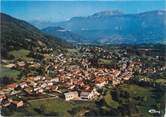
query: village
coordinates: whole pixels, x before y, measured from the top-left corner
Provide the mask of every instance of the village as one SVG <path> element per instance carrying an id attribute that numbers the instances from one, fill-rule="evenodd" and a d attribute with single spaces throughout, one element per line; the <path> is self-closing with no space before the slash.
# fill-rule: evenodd
<path id="1" fill-rule="evenodd" d="M 133 76 L 136 71 L 140 73 L 151 72 L 156 72 L 156 69 L 148 69 L 143 70 L 143 64 L 140 60 L 135 61 L 124 56 L 126 55 L 124 51 L 120 52 L 116 52 L 116 56 L 112 53 L 105 50 L 101 48 L 82 48 L 78 51 L 83 51 L 81 58 L 67 57 L 65 54 L 61 53 L 57 55 L 53 55 L 53 50 L 45 48 L 41 51 L 36 51 L 36 54 L 41 54 L 42 52 L 43 57 L 42 61 L 38 60 L 31 60 L 27 61 L 23 60 L 17 60 L 13 63 L 7 64 L 6 60 L 2 60 L 2 62 L 6 68 L 24 70 L 26 74 L 23 79 L 16 83 L 9 84 L 1 88 L 0 95 L 0 100 L 1 104 L 0 108 L 4 108 L 13 105 L 18 108 L 23 107 L 28 100 L 32 100 L 52 97 L 59 98 L 63 99 L 67 101 L 82 101 L 97 100 L 102 98 L 103 92 L 104 87 L 115 87 L 120 84 L 133 78 Z M 120 64 L 120 68 L 116 67 L 108 68 L 101 65 L 101 67 L 94 67 L 96 61 L 90 61 L 87 56 L 91 53 L 96 53 L 101 54 L 97 57 L 102 57 L 102 59 L 111 59 L 119 57 L 122 58 L 116 64 Z M 39 73 L 33 72 L 35 70 L 39 70 Z M 163 68 L 159 70 L 164 70 L 166 67 L 161 67 Z"/>

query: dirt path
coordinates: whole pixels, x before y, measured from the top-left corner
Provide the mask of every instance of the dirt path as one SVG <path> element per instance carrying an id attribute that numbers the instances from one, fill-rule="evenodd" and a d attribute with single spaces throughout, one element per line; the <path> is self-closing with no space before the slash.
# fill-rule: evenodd
<path id="1" fill-rule="evenodd" d="M 36 99 L 28 100 L 28 102 L 41 101 L 39 100 L 43 101 L 41 100 L 52 99 L 57 99 L 59 97 L 55 96 L 53 97 L 49 97 L 38 99 Z"/>

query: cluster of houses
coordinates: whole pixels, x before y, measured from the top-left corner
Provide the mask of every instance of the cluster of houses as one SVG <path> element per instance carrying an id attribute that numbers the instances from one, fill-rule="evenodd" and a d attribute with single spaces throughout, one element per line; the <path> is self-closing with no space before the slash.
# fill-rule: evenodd
<path id="1" fill-rule="evenodd" d="M 0 91 L 0 108 L 11 106 L 14 106 L 18 108 L 23 106 L 24 104 L 24 103 L 21 99 L 17 98 L 16 99 L 14 95 L 18 93 L 19 92 L 21 91 L 17 91 L 13 90 L 18 86 L 16 85 L 18 84 L 14 83 L 12 84 L 11 84 L 7 86 L 9 88 L 3 89 Z"/>
<path id="2" fill-rule="evenodd" d="M 23 106 L 23 100 L 21 100 L 21 97 L 22 92 L 25 92 L 24 96 L 31 96 L 46 95 L 50 93 L 55 92 L 59 93 L 59 95 L 63 95 L 66 101 L 73 100 L 92 100 L 97 98 L 102 94 L 98 92 L 98 89 L 100 89 L 104 87 L 104 86 L 108 84 L 112 84 L 114 86 L 118 84 L 123 80 L 129 80 L 132 76 L 130 72 L 121 73 L 121 71 L 119 70 L 114 69 L 98 68 L 90 68 L 84 69 L 77 65 L 70 65 L 68 68 L 64 69 L 57 69 L 57 73 L 58 73 L 56 77 L 42 76 L 29 76 L 23 80 L 18 83 L 14 83 L 6 86 L 6 87 L 1 90 L 0 98 L 1 102 L 1 107 L 5 107 L 14 104 L 15 104 L 17 108 Z M 18 95 L 16 96 L 20 97 L 19 101 L 17 100 L 12 100 L 12 95 Z M 124 79 L 120 79 L 120 75 L 122 78 Z"/>
<path id="3" fill-rule="evenodd" d="M 139 71 L 142 66 L 142 62 L 136 62 L 130 61 L 125 57 L 120 60 L 118 64 L 122 65 L 120 69 L 116 69 L 114 68 L 110 69 L 106 68 L 98 68 L 92 67 L 90 62 L 87 59 L 83 58 L 79 60 L 79 64 L 70 64 L 78 58 L 66 58 L 62 53 L 57 56 L 46 54 L 43 56 L 45 57 L 42 63 L 41 62 L 27 61 L 28 62 L 23 61 L 19 61 L 14 64 L 7 64 L 3 67 L 12 68 L 23 68 L 27 67 L 27 69 L 31 68 L 35 69 L 39 69 L 43 68 L 42 75 L 37 74 L 27 73 L 26 77 L 18 83 L 9 84 L 1 89 L 0 94 L 0 98 L 1 108 L 9 106 L 14 105 L 18 108 L 24 106 L 24 101 L 22 100 L 22 96 L 34 96 L 45 95 L 49 96 L 51 93 L 51 96 L 55 96 L 59 98 L 63 97 L 66 101 L 75 100 L 94 100 L 99 98 L 103 93 L 99 91 L 108 84 L 114 86 L 115 86 L 123 82 L 132 78 L 137 67 Z M 103 58 L 110 59 L 113 57 L 112 53 L 101 48 L 96 47 L 95 49 L 83 48 L 79 51 L 90 52 L 98 52 Z M 54 95 L 55 91 L 58 95 Z M 17 99 L 12 98 L 17 96 Z M 5 63 L 7 61 L 2 61 Z M 51 51 L 53 50 L 48 50 Z"/>

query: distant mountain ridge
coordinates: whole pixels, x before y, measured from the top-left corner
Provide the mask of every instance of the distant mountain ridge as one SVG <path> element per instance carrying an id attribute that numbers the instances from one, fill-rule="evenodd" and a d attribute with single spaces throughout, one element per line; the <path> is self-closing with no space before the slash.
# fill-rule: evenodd
<path id="1" fill-rule="evenodd" d="M 47 21 L 41 21 L 35 20 L 31 20 L 27 22 L 29 22 L 29 23 L 35 26 L 40 29 L 41 29 L 48 27 L 56 25 L 55 24 L 55 22 Z"/>
<path id="2" fill-rule="evenodd" d="M 122 13 L 119 11 L 105 11 L 93 14 L 93 15 L 86 17 L 74 17 L 67 21 L 63 22 L 55 23 L 55 27 L 61 27 L 83 37 L 87 39 L 89 43 L 98 43 L 107 44 L 105 43 L 118 44 L 124 43 L 128 44 L 147 43 L 161 43 L 165 42 L 166 38 L 166 24 L 165 20 L 166 16 L 166 11 L 164 10 L 158 10 L 154 11 L 150 11 L 136 14 L 126 14 Z"/>
<path id="3" fill-rule="evenodd" d="M 83 40 L 84 38 L 72 32 L 61 27 L 49 27 L 42 29 L 42 33 L 43 32 L 52 36 L 58 37 L 64 39 L 69 42 L 74 43 L 78 43 L 82 42 L 82 38 Z"/>
<path id="4" fill-rule="evenodd" d="M 112 16 L 119 15 L 123 15 L 123 12 L 122 12 L 118 10 L 108 10 L 104 11 L 98 12 L 92 15 L 91 17 L 99 17 Z"/>

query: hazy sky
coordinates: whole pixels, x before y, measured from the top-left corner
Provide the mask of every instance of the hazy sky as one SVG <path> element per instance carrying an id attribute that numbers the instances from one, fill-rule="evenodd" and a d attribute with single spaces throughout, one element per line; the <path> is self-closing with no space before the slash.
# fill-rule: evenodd
<path id="1" fill-rule="evenodd" d="M 95 0 L 83 1 L 85 0 L 79 1 L 73 1 L 69 0 L 65 1 L 52 1 L 54 0 L 47 1 L 41 0 L 35 1 L 31 0 L 29 1 L 27 0 L 21 1 L 7 0 L 9 1 L 3 0 L 2 0 L 1 5 L 1 12 L 6 13 L 12 16 L 25 20 L 29 21 L 31 20 L 50 21 L 56 22 L 70 19 L 71 17 L 78 16 L 86 16 L 91 15 L 94 13 L 105 10 L 117 10 L 117 9 L 122 11 L 125 13 L 136 13 L 153 10 L 158 10 L 165 9 L 165 0 L 136 0 L 138 1 L 132 0 L 111 0 L 105 1 L 99 0 Z"/>

